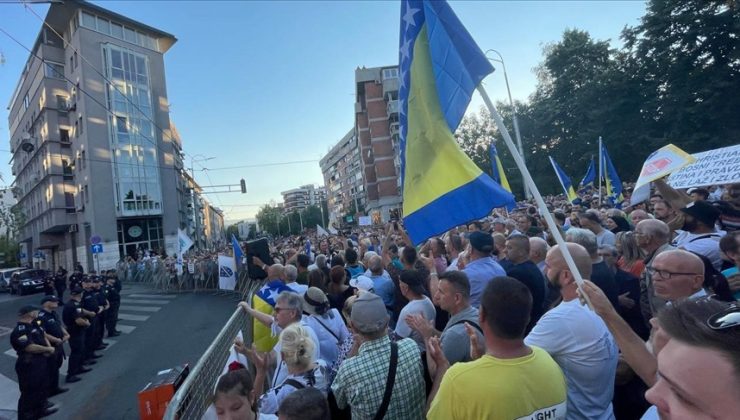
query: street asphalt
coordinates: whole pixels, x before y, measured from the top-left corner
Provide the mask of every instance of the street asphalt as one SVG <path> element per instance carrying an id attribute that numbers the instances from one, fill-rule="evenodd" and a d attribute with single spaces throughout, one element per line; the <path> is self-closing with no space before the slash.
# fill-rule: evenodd
<path id="1" fill-rule="evenodd" d="M 188 362 L 192 368 L 234 311 L 237 303 L 234 297 L 209 293 L 161 293 L 146 286 L 135 284 L 123 284 L 119 326 L 123 334 L 117 337 L 104 340 L 109 343 L 108 349 L 97 352 L 104 355 L 89 373 L 82 375 L 83 381 L 67 385 L 61 375 L 61 385 L 71 390 L 51 399 L 60 409 L 49 419 L 139 419 L 137 393 L 160 371 Z M 15 419 L 18 391 L 14 352 L 10 346 L 9 333 L 17 323 L 16 311 L 25 304 L 39 304 L 42 294 L 19 297 L 1 293 L 0 298 L 0 419 Z M 60 371 L 62 375 L 66 373 L 66 362 Z M 61 307 L 58 311 L 61 317 Z"/>

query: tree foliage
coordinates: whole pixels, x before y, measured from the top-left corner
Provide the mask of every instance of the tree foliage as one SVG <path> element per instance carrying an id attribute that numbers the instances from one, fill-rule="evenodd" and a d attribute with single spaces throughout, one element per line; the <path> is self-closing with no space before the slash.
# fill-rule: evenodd
<path id="1" fill-rule="evenodd" d="M 672 143 L 691 153 L 734 144 L 740 142 L 740 119 L 736 116 L 740 108 L 740 77 L 740 3 L 714 0 L 650 0 L 640 25 L 625 28 L 621 36 L 624 46 L 618 49 L 611 46 L 610 40 L 595 40 L 587 32 L 576 29 L 565 30 L 560 41 L 544 47 L 542 61 L 536 70 L 538 81 L 536 90 L 526 102 L 515 104 L 527 165 L 542 193 L 561 192 L 548 159 L 548 154 L 555 159 L 575 183 L 579 182 L 593 156 L 598 154 L 598 137 L 603 139 L 623 181 L 635 181 L 646 155 L 668 143 Z M 483 171 L 490 174 L 491 167 L 488 155 L 488 146 L 493 138 L 514 192 L 521 198 L 520 176 L 499 133 L 486 111 L 482 110 L 476 115 L 470 115 L 463 120 L 456 134 L 459 145 Z M 513 138 L 510 107 L 497 104 Z"/>

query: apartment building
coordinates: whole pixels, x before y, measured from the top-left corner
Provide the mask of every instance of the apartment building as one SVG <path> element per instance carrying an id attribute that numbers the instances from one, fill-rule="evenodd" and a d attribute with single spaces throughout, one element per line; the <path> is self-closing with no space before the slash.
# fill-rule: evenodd
<path id="1" fill-rule="evenodd" d="M 282 192 L 284 213 L 286 214 L 304 210 L 310 206 L 320 206 L 322 201 L 326 200 L 326 189 L 323 187 L 319 187 L 309 184 L 297 188 Z"/>
<path id="2" fill-rule="evenodd" d="M 363 172 L 364 187 L 367 199 L 366 212 L 374 222 L 389 221 L 400 210 L 402 202 L 400 168 L 400 147 L 398 107 L 398 95 L 399 83 L 397 66 L 358 68 L 355 72 L 356 97 L 355 110 L 355 128 L 360 150 L 360 160 Z"/>
<path id="3" fill-rule="evenodd" d="M 164 250 L 171 256 L 177 248 L 178 208 L 177 183 L 182 167 L 179 144 L 175 144 L 170 125 L 163 55 L 177 42 L 175 36 L 90 3 L 77 0 L 51 4 L 8 107 L 12 172 L 15 177 L 13 191 L 25 216 L 25 224 L 20 233 L 20 239 L 28 253 L 41 254 L 44 268 L 71 267 L 78 260 L 86 270 L 111 268 L 122 257 L 147 249 Z M 103 244 L 103 253 L 92 255 L 91 238 Z"/>
<path id="4" fill-rule="evenodd" d="M 354 126 L 344 137 L 337 142 L 319 162 L 321 169 L 327 194 L 327 206 L 329 214 L 329 224 L 341 225 L 344 217 L 350 215 L 355 216 L 351 209 L 355 209 L 354 213 L 363 212 L 366 204 L 366 197 L 363 174 L 360 158 L 360 151 Z"/>

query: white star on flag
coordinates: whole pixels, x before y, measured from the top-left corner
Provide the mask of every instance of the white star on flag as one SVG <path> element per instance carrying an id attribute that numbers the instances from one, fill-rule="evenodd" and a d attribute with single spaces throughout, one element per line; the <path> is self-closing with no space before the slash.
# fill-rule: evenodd
<path id="1" fill-rule="evenodd" d="M 404 107 L 404 102 L 406 102 L 402 99 L 399 99 L 399 110 L 400 114 L 405 115 L 406 115 Z"/>
<path id="2" fill-rule="evenodd" d="M 274 302 L 275 302 L 279 294 L 276 289 L 270 289 L 270 291 L 268 299 L 273 301 Z"/>
<path id="3" fill-rule="evenodd" d="M 406 87 L 405 82 L 405 78 L 406 72 L 402 69 L 400 73 L 400 88 L 399 90 Z"/>
<path id="4" fill-rule="evenodd" d="M 411 41 L 410 39 L 407 39 L 400 48 L 401 55 L 402 57 L 402 61 L 410 57 L 409 52 Z"/>
<path id="5" fill-rule="evenodd" d="M 405 14 L 402 19 L 402 20 L 406 22 L 406 29 L 407 31 L 410 26 L 416 26 L 416 24 L 414 20 L 414 15 L 420 11 L 420 9 L 417 9 L 409 8 L 408 3 L 407 4 L 406 12 Z"/>

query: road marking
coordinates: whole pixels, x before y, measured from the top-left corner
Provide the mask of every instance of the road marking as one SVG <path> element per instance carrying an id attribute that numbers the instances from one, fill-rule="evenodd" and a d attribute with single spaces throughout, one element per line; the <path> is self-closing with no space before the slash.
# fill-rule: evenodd
<path id="1" fill-rule="evenodd" d="M 126 334 L 130 334 L 133 330 L 137 328 L 136 326 L 132 326 L 128 325 L 117 324 L 116 326 L 116 330 Z"/>
<path id="2" fill-rule="evenodd" d="M 4 327 L 0 326 L 0 337 L 11 333 L 13 329 L 11 328 Z"/>
<path id="3" fill-rule="evenodd" d="M 165 305 L 171 302 L 170 300 L 159 300 L 137 299 L 128 299 L 124 298 L 123 303 L 129 304 L 133 303 L 134 304 L 146 304 L 161 305 Z"/>
<path id="4" fill-rule="evenodd" d="M 179 295 L 167 294 L 147 294 L 133 293 L 135 294 L 124 295 L 124 297 L 144 298 L 145 299 L 173 299 L 177 297 Z"/>
<path id="5" fill-rule="evenodd" d="M 121 305 L 119 310 L 129 311 L 150 312 L 157 312 L 162 308 L 159 306 L 139 306 Z"/>
<path id="6" fill-rule="evenodd" d="M 17 409 L 17 403 L 20 397 L 19 385 L 13 380 L 1 374 L 0 375 L 0 390 L 3 390 L 0 393 L 0 411 L 10 411 L 15 412 Z"/>
<path id="7" fill-rule="evenodd" d="M 17 354 L 15 350 L 11 348 L 3 353 L 11 357 L 16 358 L 17 358 Z"/>
<path id="8" fill-rule="evenodd" d="M 119 313 L 118 318 L 122 320 L 133 321 L 146 321 L 149 317 L 149 315 L 135 315 L 131 314 Z"/>

